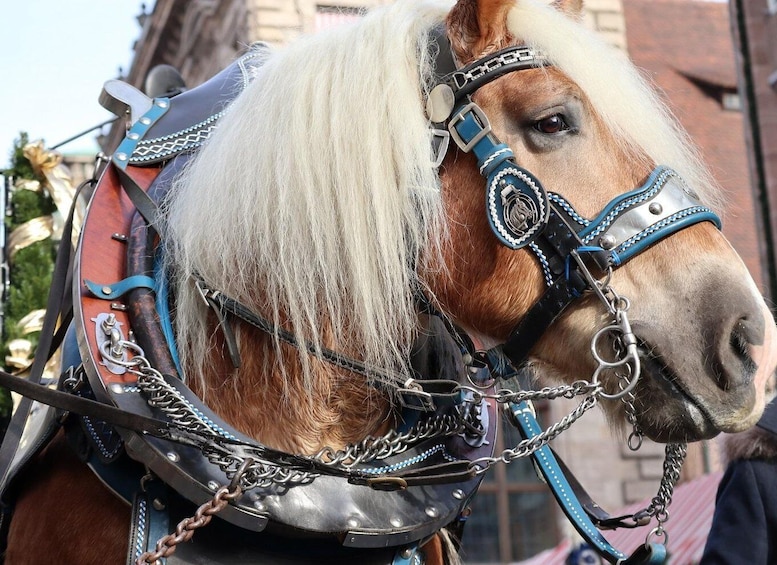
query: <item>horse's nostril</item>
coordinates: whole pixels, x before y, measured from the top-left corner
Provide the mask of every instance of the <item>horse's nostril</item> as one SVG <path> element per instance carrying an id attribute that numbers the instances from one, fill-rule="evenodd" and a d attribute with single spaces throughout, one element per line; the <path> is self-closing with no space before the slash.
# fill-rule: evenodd
<path id="1" fill-rule="evenodd" d="M 738 356 L 743 357 L 748 354 L 748 345 L 750 341 L 747 336 L 747 329 L 741 319 L 734 327 L 730 337 L 730 345 L 732 349 Z"/>
<path id="2" fill-rule="evenodd" d="M 738 320 L 733 329 L 732 334 L 738 335 L 748 345 L 759 345 L 763 343 L 764 331 L 764 316 L 758 315 L 753 317 L 743 317 Z"/>
<path id="3" fill-rule="evenodd" d="M 750 354 L 750 346 L 761 342 L 762 336 L 760 331 L 762 324 L 749 322 L 746 318 L 741 318 L 733 327 L 729 337 L 730 352 L 733 356 L 730 361 L 726 361 L 726 354 L 721 360 L 723 378 L 719 379 L 724 389 L 728 389 L 733 384 L 749 384 L 758 367 Z"/>

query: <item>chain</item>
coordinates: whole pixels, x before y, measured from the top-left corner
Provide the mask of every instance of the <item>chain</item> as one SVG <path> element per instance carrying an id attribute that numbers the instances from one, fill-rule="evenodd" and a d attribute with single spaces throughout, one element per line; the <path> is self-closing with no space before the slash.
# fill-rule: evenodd
<path id="1" fill-rule="evenodd" d="M 502 462 L 508 464 L 516 459 L 531 455 L 546 445 L 557 436 L 568 428 L 586 412 L 597 405 L 600 393 L 586 396 L 580 404 L 569 414 L 537 435 L 520 441 L 515 447 L 503 450 L 499 456 L 493 457 L 484 457 L 470 461 L 469 470 L 478 475 L 483 474 L 496 464 Z"/>
<path id="2" fill-rule="evenodd" d="M 445 437 L 462 433 L 465 429 L 470 430 L 479 424 L 479 420 L 468 424 L 460 414 L 458 407 L 455 414 L 447 414 L 435 415 L 418 423 L 405 433 L 392 430 L 380 437 L 367 436 L 364 440 L 356 444 L 352 444 L 341 450 L 336 450 L 330 447 L 325 447 L 313 457 L 325 465 L 349 468 L 378 459 L 382 459 L 404 452 L 411 446 L 423 440 L 435 437 Z"/>
<path id="3" fill-rule="evenodd" d="M 523 390 L 515 391 L 508 389 L 502 389 L 498 390 L 493 394 L 489 394 L 478 391 L 469 387 L 460 387 L 460 389 L 472 391 L 473 395 L 485 398 L 493 399 L 498 403 L 503 405 L 509 403 L 519 403 L 527 401 L 550 400 L 561 398 L 572 399 L 577 396 L 594 394 L 601 389 L 601 385 L 597 383 L 593 383 L 583 380 L 579 380 L 569 385 L 562 385 L 554 387 L 545 387 L 539 390 Z"/>
<path id="4" fill-rule="evenodd" d="M 193 516 L 185 518 L 178 523 L 173 533 L 164 536 L 157 541 L 154 551 L 146 551 L 137 558 L 136 565 L 159 564 L 161 559 L 171 556 L 176 550 L 178 544 L 189 541 L 197 529 L 207 526 L 210 522 L 213 516 L 225 508 L 230 502 L 240 497 L 242 493 L 240 481 L 246 469 L 251 462 L 249 458 L 235 473 L 229 486 L 223 486 L 219 488 L 211 499 L 197 508 Z"/>
<path id="5" fill-rule="evenodd" d="M 624 413 L 627 421 L 632 428 L 632 432 L 629 435 L 627 441 L 628 448 L 632 451 L 637 451 L 641 448 L 644 438 L 644 434 L 636 418 L 636 409 L 634 405 L 636 398 L 633 391 L 629 391 L 620 399 L 625 407 Z M 630 381 L 630 376 L 631 366 L 626 366 L 630 374 L 624 375 L 619 374 L 619 386 L 623 391 L 627 388 Z"/>
<path id="6" fill-rule="evenodd" d="M 641 448 L 644 438 L 644 434 L 636 418 L 636 409 L 634 405 L 636 397 L 632 390 L 627 390 L 620 399 L 624 406 L 624 415 L 626 420 L 633 430 L 629 435 L 627 441 L 628 448 L 632 451 L 637 451 Z M 628 364 L 622 369 L 625 369 L 626 375 L 620 370 L 615 372 L 618 379 L 618 385 L 621 391 L 625 391 L 629 386 L 632 381 L 632 366 Z M 612 343 L 613 351 L 616 359 L 621 358 L 624 354 L 624 348 L 622 342 L 616 337 Z"/>
<path id="7" fill-rule="evenodd" d="M 663 524 L 668 518 L 668 513 L 667 508 L 671 502 L 675 486 L 680 477 L 682 465 L 687 453 L 687 444 L 683 443 L 666 444 L 665 451 L 665 458 L 662 478 L 657 495 L 652 500 L 646 512 L 655 517 L 659 521 L 659 525 Z"/>
<path id="8" fill-rule="evenodd" d="M 680 477 L 682 466 L 687 453 L 687 444 L 683 443 L 666 444 L 665 451 L 665 458 L 662 477 L 657 494 L 651 501 L 650 505 L 640 514 L 654 517 L 658 525 L 648 533 L 645 543 L 646 547 L 653 537 L 663 538 L 663 544 L 668 545 L 668 534 L 664 526 L 669 518 L 668 507 L 671 503 L 675 486 Z"/>

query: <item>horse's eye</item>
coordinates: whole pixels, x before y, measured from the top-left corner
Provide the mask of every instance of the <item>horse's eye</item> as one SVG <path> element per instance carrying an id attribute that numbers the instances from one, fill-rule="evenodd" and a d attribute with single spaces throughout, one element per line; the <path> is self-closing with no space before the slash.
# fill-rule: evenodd
<path id="1" fill-rule="evenodd" d="M 535 122 L 533 127 L 540 132 L 546 134 L 556 134 L 570 129 L 562 114 L 555 114 Z"/>

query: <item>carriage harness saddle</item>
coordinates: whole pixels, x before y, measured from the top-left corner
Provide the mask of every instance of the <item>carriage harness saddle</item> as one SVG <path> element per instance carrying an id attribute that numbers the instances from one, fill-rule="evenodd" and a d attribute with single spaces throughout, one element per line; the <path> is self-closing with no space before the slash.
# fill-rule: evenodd
<path id="1" fill-rule="evenodd" d="M 628 301 L 613 291 L 605 274 L 657 241 L 701 220 L 721 224 L 670 168 L 658 167 L 643 186 L 613 199 L 594 220 L 582 218 L 562 196 L 545 192 L 539 180 L 517 164 L 511 150 L 496 138 L 485 115 L 470 97 L 479 87 L 507 73 L 549 64 L 528 47 L 510 47 L 460 68 L 455 63 L 443 29 L 435 29 L 436 78 L 426 105 L 439 166 L 452 140 L 460 150 L 474 153 L 486 185 L 485 208 L 496 238 L 513 250 L 526 248 L 537 256 L 548 288 L 503 345 L 483 352 L 419 293 L 420 332 L 410 360 L 412 378 L 389 386 L 390 378 L 370 379 L 389 390 L 402 406 L 401 425 L 384 436 L 367 439 L 342 451 L 326 449 L 314 456 L 291 455 L 264 446 L 227 425 L 188 389 L 179 364 L 171 324 L 167 283 L 159 268 L 165 234 L 156 210 L 178 172 L 212 133 L 231 102 L 258 74 L 269 49 L 260 43 L 203 85 L 170 97 L 150 98 L 120 80 L 107 82 L 100 101 L 119 116 L 131 116 L 128 133 L 108 162 L 102 161 L 88 186 L 93 192 L 74 258 L 67 233 L 62 239 L 40 341 L 29 379 L 0 374 L 0 384 L 22 395 L 0 452 L 3 533 L 12 514 L 15 478 L 61 428 L 102 483 L 133 506 L 128 563 L 254 563 L 292 565 L 302 563 L 423 564 L 422 544 L 444 527 L 460 538 L 469 503 L 487 469 L 528 455 L 581 537 L 612 564 L 661 563 L 665 557 L 663 521 L 684 454 L 684 446 L 669 445 L 660 491 L 649 507 L 635 515 L 612 517 L 595 504 L 547 444 L 601 399 L 620 399 L 627 403 L 640 371 L 636 340 L 628 322 Z M 599 297 L 614 321 L 597 334 L 591 349 L 600 366 L 590 381 L 540 390 L 530 389 L 524 365 L 530 348 L 572 301 L 592 292 Z M 348 370 L 370 377 L 386 373 L 330 350 L 312 347 L 199 279 L 200 295 L 218 317 L 234 365 L 241 363 L 230 325 L 236 318 Z M 630 557 L 611 546 L 598 530 L 643 525 L 655 518 L 659 525 Z M 585 397 L 572 414 L 543 430 L 534 416 L 534 400 Z M 497 421 L 502 410 L 524 439 L 516 446 L 495 454 Z M 51 383 L 42 379 L 44 364 L 61 343 L 63 373 Z M 598 378 L 602 371 L 615 371 L 623 383 L 619 391 L 605 392 Z M 605 336 L 619 345 L 614 361 L 598 353 Z"/>

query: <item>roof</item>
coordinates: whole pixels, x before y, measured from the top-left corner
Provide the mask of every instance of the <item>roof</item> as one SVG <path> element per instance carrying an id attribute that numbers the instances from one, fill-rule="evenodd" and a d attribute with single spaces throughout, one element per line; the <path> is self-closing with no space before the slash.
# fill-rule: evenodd
<path id="1" fill-rule="evenodd" d="M 699 562 L 701 558 L 714 511 L 716 490 L 724 472 L 718 472 L 702 476 L 692 481 L 679 485 L 675 490 L 672 503 L 669 508 L 669 519 L 666 525 L 668 536 L 667 548 L 673 565 L 691 565 Z M 633 529 L 621 529 L 610 532 L 605 532 L 605 536 L 612 545 L 628 555 L 645 542 L 648 535 L 656 525 L 654 520 L 650 525 Z M 568 539 L 556 546 L 516 565 L 563 565 L 569 553 L 574 547 Z M 632 514 L 648 506 L 651 500 L 646 500 L 639 503 L 630 505 L 611 514 L 622 515 Z"/>
<path id="2" fill-rule="evenodd" d="M 721 86 L 735 88 L 737 84 L 737 75 L 729 20 L 727 3 L 680 0 L 623 0 L 627 29 L 627 39 L 631 56 L 652 71 L 672 70 L 687 75 L 698 77 Z"/>

